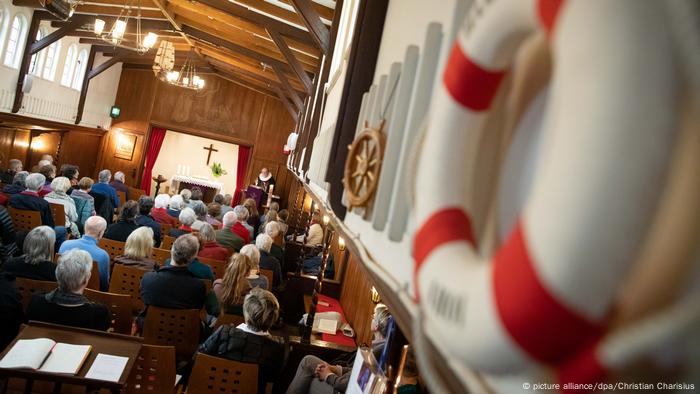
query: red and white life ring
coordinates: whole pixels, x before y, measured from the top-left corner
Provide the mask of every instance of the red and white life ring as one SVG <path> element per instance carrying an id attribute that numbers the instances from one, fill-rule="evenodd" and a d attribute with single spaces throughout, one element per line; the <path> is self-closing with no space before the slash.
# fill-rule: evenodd
<path id="1" fill-rule="evenodd" d="M 540 365 L 553 366 L 564 383 L 599 379 L 607 366 L 595 346 L 606 335 L 606 321 L 620 285 L 642 242 L 655 207 L 675 138 L 677 91 L 673 47 L 661 1 L 640 4 L 633 0 L 508 1 L 494 0 L 486 3 L 459 33 L 446 66 L 441 85 L 433 96 L 427 129 L 417 170 L 420 190 L 416 190 L 415 216 L 419 227 L 414 237 L 415 289 L 426 333 L 441 351 L 484 373 L 517 373 Z M 477 170 L 472 153 L 493 99 L 523 40 L 541 28 L 550 38 L 554 60 L 550 97 L 546 107 L 542 145 L 531 190 L 516 226 L 494 256 L 480 256 L 472 221 L 474 196 L 480 191 L 467 189 Z"/>

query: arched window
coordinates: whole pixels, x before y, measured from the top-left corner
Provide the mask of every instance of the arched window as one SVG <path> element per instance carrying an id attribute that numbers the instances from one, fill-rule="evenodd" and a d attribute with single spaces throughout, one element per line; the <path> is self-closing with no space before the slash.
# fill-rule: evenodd
<path id="1" fill-rule="evenodd" d="M 75 44 L 69 46 L 65 60 L 60 84 L 67 87 L 71 86 L 72 79 L 74 72 L 77 53 L 77 48 Z"/>
<path id="2" fill-rule="evenodd" d="M 88 55 L 87 50 L 83 49 L 79 54 L 77 60 L 74 73 L 72 86 L 73 88 L 79 90 L 82 88 L 82 84 L 85 72 L 87 65 L 87 59 Z"/>
<path id="3" fill-rule="evenodd" d="M 57 40 L 49 46 L 46 50 L 46 55 L 44 60 L 43 75 L 42 73 L 43 78 L 53 81 L 55 77 L 61 46 L 60 40 Z"/>
<path id="4" fill-rule="evenodd" d="M 21 42 L 26 34 L 26 18 L 23 16 L 18 14 L 13 19 L 10 27 L 9 36 L 5 53 L 4 64 L 10 67 L 17 68 L 21 57 Z"/>
<path id="5" fill-rule="evenodd" d="M 32 74 L 37 76 L 41 75 L 43 60 L 45 55 L 45 51 L 43 50 L 38 53 L 33 55 L 32 56 L 29 71 Z M 38 29 L 36 37 L 36 41 L 40 40 L 46 36 L 46 29 Z"/>

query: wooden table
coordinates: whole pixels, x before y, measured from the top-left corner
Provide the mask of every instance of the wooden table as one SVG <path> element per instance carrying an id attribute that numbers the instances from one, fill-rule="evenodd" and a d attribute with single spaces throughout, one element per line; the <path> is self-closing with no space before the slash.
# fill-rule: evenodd
<path id="1" fill-rule="evenodd" d="M 142 338 L 91 330 L 63 326 L 39 322 L 30 321 L 28 325 L 23 325 L 20 332 L 11 345 L 7 347 L 0 357 L 4 357 L 7 352 L 12 348 L 17 340 L 22 339 L 49 338 L 57 342 L 82 345 L 88 344 L 92 346 L 92 350 L 77 375 L 64 375 L 28 370 L 0 368 L 0 378 L 15 378 L 26 379 L 25 392 L 32 392 L 33 381 L 46 381 L 55 383 L 54 390 L 55 394 L 61 392 L 61 385 L 68 384 L 86 387 L 88 392 L 92 390 L 106 389 L 114 393 L 120 393 L 123 389 L 132 368 L 141 348 Z M 127 357 L 129 360 L 118 382 L 113 382 L 84 378 L 99 353 Z"/>

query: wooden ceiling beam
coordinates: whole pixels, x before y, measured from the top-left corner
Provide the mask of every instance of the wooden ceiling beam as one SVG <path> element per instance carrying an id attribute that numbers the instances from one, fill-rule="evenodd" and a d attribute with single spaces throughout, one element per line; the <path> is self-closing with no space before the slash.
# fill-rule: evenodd
<path id="1" fill-rule="evenodd" d="M 334 8 L 330 8 L 316 2 L 312 2 L 312 6 L 317 13 L 323 18 L 328 20 L 332 20 L 334 18 L 335 10 Z M 293 7 L 291 0 L 277 0 L 283 3 L 287 4 Z"/>
<path id="2" fill-rule="evenodd" d="M 296 109 L 294 108 L 280 88 L 275 86 L 274 89 L 278 96 L 280 100 L 288 111 L 293 119 L 296 124 L 298 121 L 299 116 L 298 110 L 294 110 Z"/>
<path id="3" fill-rule="evenodd" d="M 297 13 L 292 10 L 276 5 L 266 1 L 252 0 L 235 0 L 236 2 L 256 11 L 268 14 L 286 21 L 304 28 L 304 22 Z"/>
<path id="4" fill-rule="evenodd" d="M 279 33 L 273 30 L 269 30 L 268 32 L 279 49 L 286 59 L 290 66 L 304 86 L 304 87 L 307 94 L 311 94 L 312 84 L 311 80 L 300 63 L 289 48 L 284 40 Z"/>
<path id="5" fill-rule="evenodd" d="M 321 21 L 321 18 L 317 11 L 313 8 L 311 0 L 291 0 L 292 4 L 296 11 L 303 21 L 306 27 L 314 40 L 323 53 L 327 54 L 329 50 L 330 32 L 329 28 Z"/>
<path id="6" fill-rule="evenodd" d="M 221 78 L 228 81 L 257 92 L 277 99 L 276 93 L 266 88 L 250 82 L 234 75 L 231 75 L 221 70 L 217 70 L 216 75 Z"/>
<path id="7" fill-rule="evenodd" d="M 298 109 L 299 111 L 303 107 L 303 103 L 301 99 L 293 89 L 285 75 L 281 71 L 278 67 L 274 66 L 273 67 L 274 70 L 286 91 L 289 96 Z"/>
<path id="8" fill-rule="evenodd" d="M 156 32 L 166 30 L 172 30 L 172 25 L 166 20 L 143 19 L 141 23 L 142 30 L 147 32 L 152 31 Z M 73 22 L 74 17 L 76 21 L 81 21 L 83 26 L 86 25 L 92 25 L 94 22 L 94 16 L 86 15 L 74 15 L 70 21 L 52 21 L 51 26 L 55 28 L 60 28 Z M 112 22 L 113 24 L 117 17 L 110 16 L 103 16 L 99 18 L 105 20 L 107 26 L 111 28 Z M 136 29 L 135 23 L 127 23 L 126 33 L 134 33 Z"/>

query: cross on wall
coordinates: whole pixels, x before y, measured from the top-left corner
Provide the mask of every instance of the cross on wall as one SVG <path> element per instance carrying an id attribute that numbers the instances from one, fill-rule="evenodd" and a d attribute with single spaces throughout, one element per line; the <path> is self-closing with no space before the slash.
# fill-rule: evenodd
<path id="1" fill-rule="evenodd" d="M 206 163 L 206 165 L 209 165 L 211 157 L 212 152 L 218 152 L 218 150 L 213 148 L 213 144 L 210 144 L 210 147 L 204 147 L 203 149 L 209 151 Z"/>

